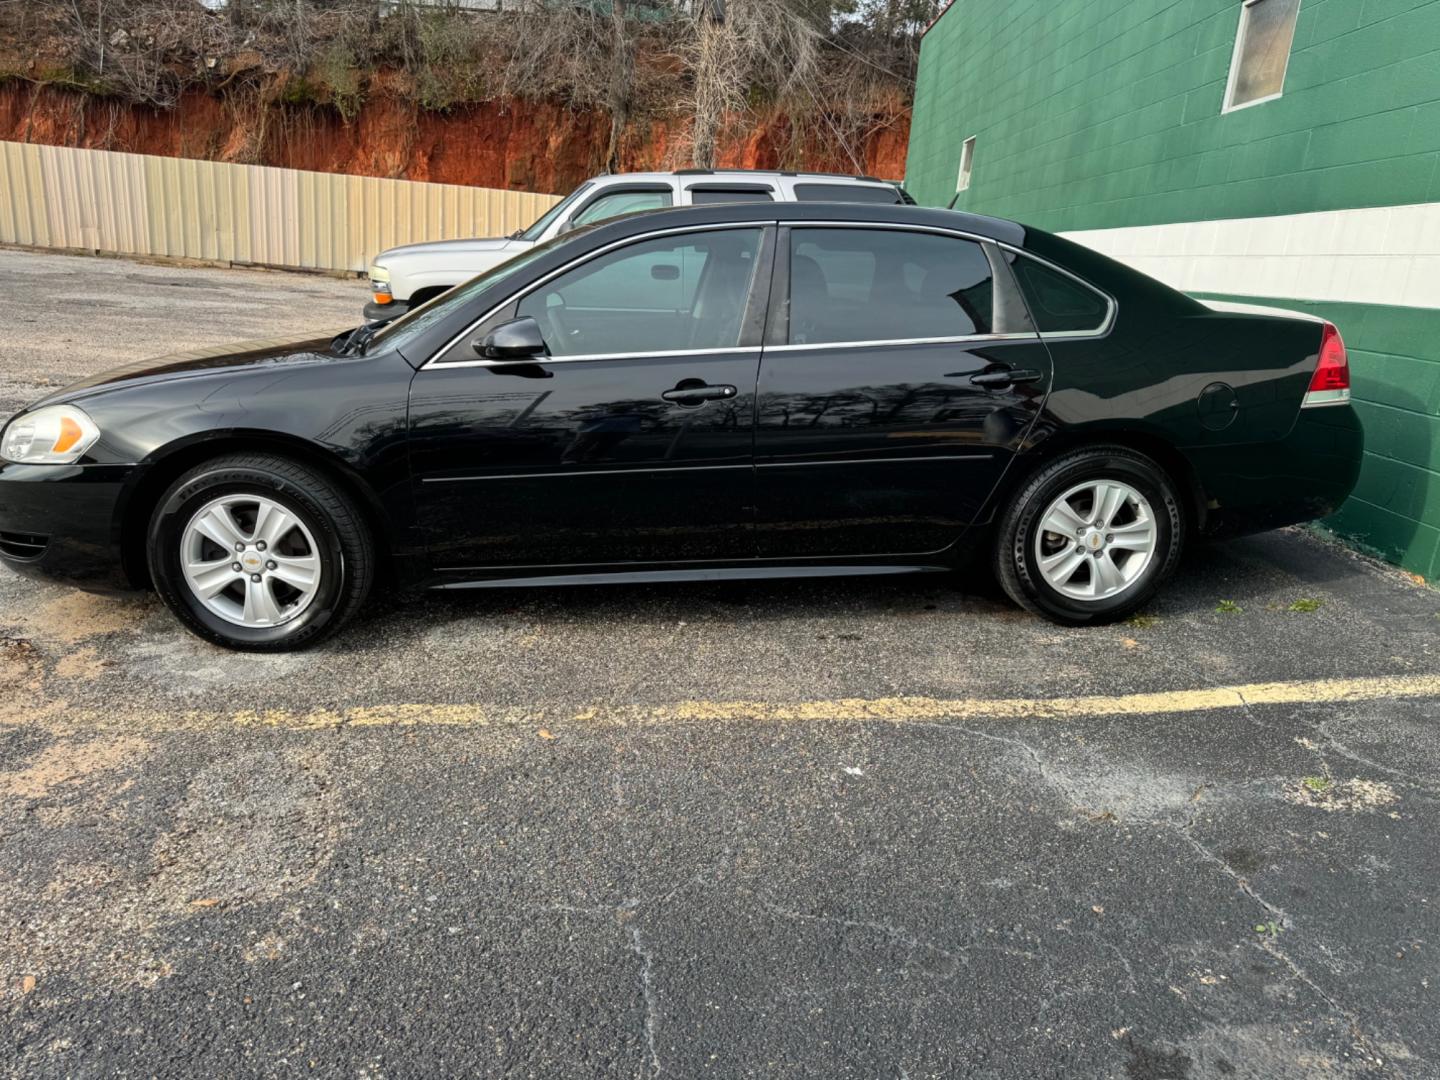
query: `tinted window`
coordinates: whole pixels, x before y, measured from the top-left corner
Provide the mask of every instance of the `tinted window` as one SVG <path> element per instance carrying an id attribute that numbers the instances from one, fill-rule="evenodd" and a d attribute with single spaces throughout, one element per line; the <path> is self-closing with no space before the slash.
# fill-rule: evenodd
<path id="1" fill-rule="evenodd" d="M 935 234 L 896 230 L 834 229 L 794 229 L 791 234 L 791 267 L 790 342 L 809 343 L 956 337 L 990 332 L 992 325 L 992 280 L 989 262 L 978 243 Z"/>
<path id="2" fill-rule="evenodd" d="M 551 280 L 521 301 L 517 313 L 537 318 L 552 355 L 559 356 L 728 348 L 737 346 L 761 242 L 761 228 L 714 231 L 654 239 L 609 252 Z"/>
<path id="3" fill-rule="evenodd" d="M 575 217 L 574 225 L 583 225 L 627 213 L 671 207 L 673 198 L 669 191 L 619 191 L 599 196 Z"/>
<path id="4" fill-rule="evenodd" d="M 691 202 L 695 205 L 722 203 L 773 201 L 773 194 L 768 190 L 744 189 L 691 189 Z"/>
<path id="5" fill-rule="evenodd" d="M 794 186 L 796 201 L 832 201 L 859 203 L 900 204 L 902 200 L 899 190 L 890 186 L 869 186 L 854 184 L 799 183 Z"/>
<path id="6" fill-rule="evenodd" d="M 1039 332 L 1083 331 L 1098 330 L 1104 323 L 1108 313 L 1108 300 L 1074 279 L 1032 259 L 1021 257 L 1011 263 Z"/>

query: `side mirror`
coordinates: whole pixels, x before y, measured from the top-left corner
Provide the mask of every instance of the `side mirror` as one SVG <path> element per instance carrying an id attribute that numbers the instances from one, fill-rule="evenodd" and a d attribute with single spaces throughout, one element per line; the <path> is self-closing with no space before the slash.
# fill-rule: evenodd
<path id="1" fill-rule="evenodd" d="M 533 317 L 525 316 L 502 323 L 473 344 L 474 351 L 483 358 L 501 361 L 525 362 L 548 356 L 548 351 L 538 323 Z"/>
<path id="2" fill-rule="evenodd" d="M 673 264 L 653 264 L 650 270 L 650 275 L 654 281 L 675 281 L 680 279 L 680 266 Z"/>

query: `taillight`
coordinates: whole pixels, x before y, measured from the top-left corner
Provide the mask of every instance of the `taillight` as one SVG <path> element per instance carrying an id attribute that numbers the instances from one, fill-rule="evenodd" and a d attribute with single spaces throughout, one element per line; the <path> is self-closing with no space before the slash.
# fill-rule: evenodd
<path id="1" fill-rule="evenodd" d="M 1339 331 L 1333 324 L 1326 322 L 1323 326 L 1317 364 L 1301 407 L 1311 407 L 1346 404 L 1350 401 L 1350 375 L 1346 350 Z"/>

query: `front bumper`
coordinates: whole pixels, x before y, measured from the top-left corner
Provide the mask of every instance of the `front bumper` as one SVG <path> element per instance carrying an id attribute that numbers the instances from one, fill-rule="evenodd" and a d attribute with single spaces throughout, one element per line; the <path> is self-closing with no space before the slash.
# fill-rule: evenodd
<path id="1" fill-rule="evenodd" d="M 363 315 L 367 322 L 377 322 L 382 323 L 390 321 L 407 313 L 409 309 L 408 301 L 393 300 L 383 305 L 372 300 L 363 307 Z"/>
<path id="2" fill-rule="evenodd" d="M 28 465 L 0 462 L 0 563 L 23 575 L 53 580 L 95 592 L 121 592 L 135 588 L 124 564 L 120 531 L 124 495 L 136 465 Z"/>

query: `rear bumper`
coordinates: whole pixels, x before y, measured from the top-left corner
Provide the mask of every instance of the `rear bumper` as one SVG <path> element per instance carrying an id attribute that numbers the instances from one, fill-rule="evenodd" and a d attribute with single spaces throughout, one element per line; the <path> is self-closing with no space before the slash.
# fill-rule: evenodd
<path id="1" fill-rule="evenodd" d="M 65 466 L 0 463 L 0 563 L 23 575 L 52 580 L 96 592 L 127 592 L 135 587 L 126 572 L 120 542 L 120 511 L 123 493 L 136 468 L 130 465 L 87 465 Z"/>
<path id="2" fill-rule="evenodd" d="M 1323 518 L 1335 512 L 1354 489 L 1360 472 L 1364 441 L 1362 425 L 1352 406 L 1302 409 L 1289 435 L 1275 443 L 1198 449 L 1187 452 L 1209 503 L 1204 533 L 1214 536 L 1235 536 Z"/>

